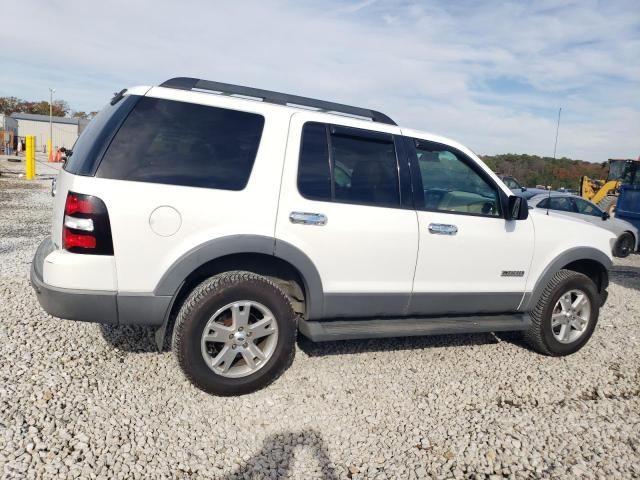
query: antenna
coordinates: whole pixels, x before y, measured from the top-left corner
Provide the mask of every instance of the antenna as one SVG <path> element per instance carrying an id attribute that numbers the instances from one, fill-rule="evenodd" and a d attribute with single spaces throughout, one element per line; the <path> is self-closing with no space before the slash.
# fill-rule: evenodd
<path id="1" fill-rule="evenodd" d="M 559 132 L 559 130 L 561 115 L 562 108 L 560 107 L 558 112 L 557 125 L 555 139 L 553 155 L 553 160 L 557 159 L 556 158 L 556 154 Z M 549 210 L 551 194 L 551 187 L 549 184 L 548 189 L 548 195 L 547 210 L 546 214 L 549 215 Z"/>

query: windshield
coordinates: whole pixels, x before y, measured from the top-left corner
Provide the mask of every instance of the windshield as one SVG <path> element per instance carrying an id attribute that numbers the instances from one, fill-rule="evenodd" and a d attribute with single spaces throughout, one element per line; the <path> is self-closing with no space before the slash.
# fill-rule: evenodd
<path id="1" fill-rule="evenodd" d="M 503 177 L 503 182 L 509 189 L 514 190 L 521 189 L 521 186 L 517 180 L 516 180 L 512 177 Z"/>

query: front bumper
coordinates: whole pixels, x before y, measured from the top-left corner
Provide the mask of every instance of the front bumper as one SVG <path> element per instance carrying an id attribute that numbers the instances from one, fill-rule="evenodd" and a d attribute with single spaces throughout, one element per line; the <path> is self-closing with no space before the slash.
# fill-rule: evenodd
<path id="1" fill-rule="evenodd" d="M 65 319 L 110 324 L 118 324 L 117 296 L 116 292 L 111 292 L 88 290 L 67 289 L 55 287 L 46 284 L 43 279 L 43 269 L 45 258 L 56 249 L 48 236 L 39 246 L 33 259 L 30 272 L 30 279 L 40 304 L 45 311 L 53 316 Z"/>

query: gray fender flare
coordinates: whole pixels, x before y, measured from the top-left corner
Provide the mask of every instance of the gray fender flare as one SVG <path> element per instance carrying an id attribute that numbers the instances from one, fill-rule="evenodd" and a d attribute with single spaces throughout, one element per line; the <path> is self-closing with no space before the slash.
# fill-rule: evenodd
<path id="1" fill-rule="evenodd" d="M 590 247 L 577 247 L 568 250 L 562 253 L 549 263 L 538 279 L 532 292 L 525 295 L 521 306 L 519 310 L 524 311 L 529 311 L 535 307 L 548 283 L 557 272 L 567 265 L 576 261 L 583 260 L 591 260 L 601 264 L 606 273 L 611 268 L 612 262 L 606 254 L 596 248 Z M 603 290 L 608 284 L 608 274 L 604 281 Z"/>
<path id="2" fill-rule="evenodd" d="M 256 253 L 274 256 L 289 263 L 298 270 L 304 283 L 305 297 L 308 318 L 319 318 L 322 314 L 324 299 L 321 277 L 311 259 L 298 248 L 284 241 L 270 237 L 254 235 L 231 235 L 206 242 L 187 252 L 177 259 L 165 273 L 156 286 L 153 293 L 157 296 L 169 296 L 173 298 L 164 318 L 163 324 L 156 333 L 156 341 L 160 350 L 162 344 L 171 309 L 176 297 L 186 278 L 198 268 L 208 262 L 228 255 L 246 253 Z"/>

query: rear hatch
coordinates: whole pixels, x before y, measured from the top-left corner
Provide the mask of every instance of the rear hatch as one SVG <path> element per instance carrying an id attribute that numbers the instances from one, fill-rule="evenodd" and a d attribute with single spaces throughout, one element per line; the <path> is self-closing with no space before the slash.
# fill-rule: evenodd
<path id="1" fill-rule="evenodd" d="M 144 93 L 148 91 L 149 87 L 136 87 L 127 91 L 124 90 L 117 94 L 113 98 L 88 125 L 77 140 L 63 168 L 55 181 L 55 194 L 51 235 L 53 243 L 57 249 L 62 248 L 65 205 L 69 191 L 87 190 L 90 186 L 87 181 L 94 176 L 100 161 L 109 144 L 127 116 Z M 90 190 L 78 193 L 93 194 Z"/>

